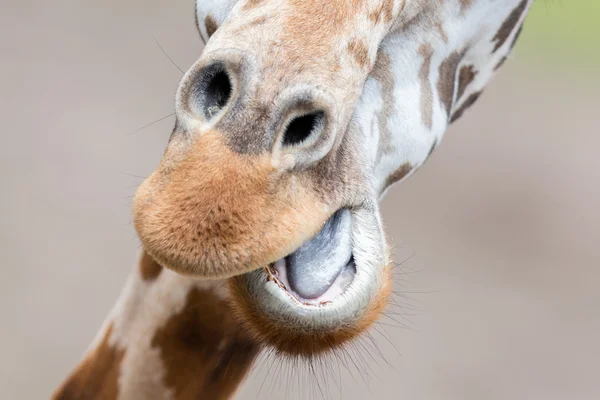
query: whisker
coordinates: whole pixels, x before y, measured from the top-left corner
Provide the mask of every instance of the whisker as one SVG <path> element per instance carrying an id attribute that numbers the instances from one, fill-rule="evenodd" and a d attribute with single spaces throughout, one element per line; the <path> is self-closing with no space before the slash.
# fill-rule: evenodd
<path id="1" fill-rule="evenodd" d="M 166 52 L 155 37 L 153 35 L 153 38 L 156 44 L 162 52 L 175 67 L 183 74 L 185 73 L 171 58 Z"/>
<path id="2" fill-rule="evenodd" d="M 144 180 L 148 177 L 145 177 L 137 175 L 124 172 L 121 172 L 121 174 L 126 175 L 132 177 L 138 178 Z"/>
<path id="3" fill-rule="evenodd" d="M 138 132 L 155 124 L 166 119 L 175 115 L 175 112 L 172 113 L 154 121 L 146 125 L 145 125 L 138 129 L 128 134 L 128 135 L 132 135 Z"/>
<path id="4" fill-rule="evenodd" d="M 401 355 L 401 353 L 394 342 L 392 340 L 389 336 L 389 335 L 385 329 L 385 327 L 383 326 L 374 325 L 374 330 L 380 334 L 394 349 L 396 352 L 396 354 Z M 395 370 L 397 369 L 394 366 L 390 364 L 390 367 Z"/>

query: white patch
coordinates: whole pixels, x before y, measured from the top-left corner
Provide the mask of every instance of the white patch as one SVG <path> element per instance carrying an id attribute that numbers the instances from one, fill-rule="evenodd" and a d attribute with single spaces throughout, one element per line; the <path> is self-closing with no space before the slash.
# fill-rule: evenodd
<path id="1" fill-rule="evenodd" d="M 113 326 L 109 344 L 120 350 L 126 350 L 121 365 L 121 372 L 119 378 L 119 399 L 172 399 L 174 395 L 173 391 L 164 385 L 165 370 L 159 349 L 151 347 L 151 341 L 157 330 L 164 326 L 171 316 L 180 312 L 184 307 L 188 293 L 193 288 L 209 289 L 224 299 L 226 295 L 223 287 L 223 281 L 212 280 L 208 281 L 201 281 L 179 275 L 165 268 L 154 281 L 146 281 L 141 278 L 138 265 L 129 278 L 120 296 L 96 338 L 88 351 L 92 350 L 98 346 L 108 327 L 112 322 Z"/>

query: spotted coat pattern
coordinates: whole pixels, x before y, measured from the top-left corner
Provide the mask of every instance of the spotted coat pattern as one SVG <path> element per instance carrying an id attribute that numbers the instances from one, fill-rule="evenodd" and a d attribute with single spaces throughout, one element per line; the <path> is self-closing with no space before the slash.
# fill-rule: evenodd
<path id="1" fill-rule="evenodd" d="M 361 89 L 354 97 L 340 94 L 339 100 L 348 101 L 352 112 L 348 115 L 346 136 L 359 151 L 376 193 L 380 196 L 393 184 L 404 179 L 421 166 L 440 142 L 449 124 L 459 118 L 478 98 L 494 73 L 507 58 L 515 43 L 532 0 L 447 0 L 436 2 L 421 0 L 334 0 L 335 7 L 323 12 L 323 21 L 290 19 L 288 41 L 302 40 L 304 35 L 313 34 L 315 54 L 326 57 L 335 50 L 340 57 L 331 60 L 332 81 L 320 84 L 344 86 L 343 77 L 353 76 Z M 144 251 L 139 266 L 132 275 L 100 333 L 78 366 L 53 395 L 54 399 L 155 399 L 230 398 L 246 374 L 263 344 L 239 325 L 232 312 L 229 294 L 223 280 L 202 280 L 182 276 L 164 268 Z M 245 30 L 268 25 L 273 11 L 281 7 L 303 7 L 308 3 L 297 0 L 212 0 L 196 2 L 196 19 L 201 36 L 210 50 L 211 37 L 220 36 L 220 28 L 232 12 L 242 22 L 228 34 L 244 35 Z M 319 64 L 305 63 L 307 54 L 294 54 L 288 59 L 303 63 L 302 71 L 317 71 Z M 370 27 L 369 36 L 348 22 Z M 330 174 L 322 172 L 316 181 L 325 184 Z M 276 92 L 282 82 L 264 83 Z M 327 34 L 314 32 L 318 27 L 328 28 Z M 348 167 L 341 156 L 336 162 Z"/>

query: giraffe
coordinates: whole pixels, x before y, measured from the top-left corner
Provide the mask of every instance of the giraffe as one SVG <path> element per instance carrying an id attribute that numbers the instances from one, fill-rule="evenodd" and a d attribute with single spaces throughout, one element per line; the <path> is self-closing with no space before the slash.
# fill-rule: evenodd
<path id="1" fill-rule="evenodd" d="M 368 329 L 384 309 L 391 290 L 390 257 L 377 202 L 393 184 L 407 178 L 421 166 L 439 144 L 449 124 L 459 118 L 476 101 L 487 83 L 511 52 L 533 0 L 328 0 L 197 0 L 195 21 L 206 48 L 180 82 L 176 96 L 176 123 L 159 167 L 138 189 L 134 203 L 134 224 L 143 247 L 139 265 L 132 273 L 117 302 L 80 363 L 53 394 L 53 399 L 224 399 L 232 397 L 258 355 L 266 347 L 283 357 L 309 358 L 336 351 Z"/>

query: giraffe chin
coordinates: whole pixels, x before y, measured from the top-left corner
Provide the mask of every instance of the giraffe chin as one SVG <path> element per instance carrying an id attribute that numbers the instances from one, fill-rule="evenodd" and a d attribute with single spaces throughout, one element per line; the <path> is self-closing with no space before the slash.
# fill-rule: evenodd
<path id="1" fill-rule="evenodd" d="M 384 237 L 376 209 L 339 210 L 325 225 L 321 232 L 291 254 L 264 268 L 234 277 L 228 280 L 233 309 L 237 318 L 253 336 L 256 341 L 274 349 L 282 355 L 308 357 L 332 351 L 363 333 L 376 321 L 386 305 L 391 291 L 390 262 Z M 301 274 L 314 276 L 298 278 Z M 325 268 L 323 261 L 330 264 Z"/>

